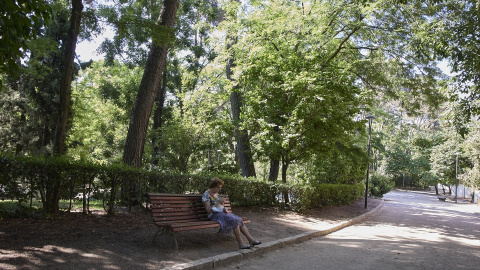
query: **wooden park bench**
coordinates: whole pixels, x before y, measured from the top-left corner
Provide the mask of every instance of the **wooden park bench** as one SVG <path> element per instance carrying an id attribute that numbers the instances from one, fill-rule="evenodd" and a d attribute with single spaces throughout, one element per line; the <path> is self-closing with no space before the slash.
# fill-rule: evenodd
<path id="1" fill-rule="evenodd" d="M 208 215 L 202 201 L 202 195 L 184 194 L 147 193 L 146 192 L 149 202 L 149 207 L 154 222 L 159 228 L 152 241 L 153 243 L 159 232 L 163 234 L 172 234 L 175 242 L 175 249 L 178 253 L 178 244 L 176 235 L 183 231 L 189 231 L 210 228 L 220 227 L 220 224 L 216 221 L 212 221 L 208 219 Z M 226 195 L 224 205 L 228 212 L 231 212 L 231 205 L 228 197 Z M 242 217 L 244 223 L 248 223 L 251 221 Z"/>

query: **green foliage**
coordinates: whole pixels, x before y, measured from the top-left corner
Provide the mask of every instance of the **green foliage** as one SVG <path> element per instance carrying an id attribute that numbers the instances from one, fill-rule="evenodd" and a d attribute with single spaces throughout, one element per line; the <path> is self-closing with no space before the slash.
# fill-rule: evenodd
<path id="1" fill-rule="evenodd" d="M 431 173 L 431 156 L 435 146 L 442 144 L 443 140 L 440 135 L 439 126 L 440 119 L 435 114 L 429 115 L 424 106 L 421 111 L 425 113 L 418 116 L 406 114 L 394 106 L 395 102 L 389 102 L 378 112 L 376 112 L 377 117 L 374 122 L 374 140 L 373 140 L 376 171 L 381 175 L 385 175 L 394 180 L 397 186 L 402 187 L 409 187 L 422 188 L 437 184 L 437 178 Z"/>
<path id="2" fill-rule="evenodd" d="M 353 119 L 359 111 L 359 102 L 363 97 L 360 90 L 355 84 L 354 63 L 360 60 L 360 54 L 343 48 L 352 44 L 348 37 L 357 31 L 357 24 L 361 24 L 354 14 L 359 10 L 350 10 L 345 7 L 340 8 L 346 13 L 335 13 L 336 5 L 308 3 L 308 12 L 294 2 L 282 1 L 266 4 L 260 3 L 245 14 L 246 18 L 241 21 L 240 37 L 229 53 L 235 56 L 236 71 L 235 75 L 245 100 L 245 108 L 242 118 L 246 128 L 252 131 L 254 141 L 258 141 L 258 154 L 264 157 L 281 160 L 286 167 L 293 161 L 302 162 L 317 153 L 328 153 L 333 151 L 337 144 L 351 139 L 355 130 L 363 127 L 362 123 Z M 234 28 L 237 21 L 235 20 L 224 26 Z"/>
<path id="3" fill-rule="evenodd" d="M 394 183 L 388 176 L 382 175 L 375 173 L 376 174 L 372 174 L 369 180 L 370 183 L 369 188 L 369 193 L 373 196 L 378 198 L 382 198 L 384 194 L 385 194 L 391 191 L 394 187 Z"/>
<path id="4" fill-rule="evenodd" d="M 366 153 L 363 149 L 353 144 L 345 144 L 337 143 L 335 147 L 330 152 L 316 155 L 312 157 L 312 161 L 304 165 L 309 168 L 305 173 L 305 178 L 308 183 L 314 183 L 318 184 L 322 183 L 339 184 L 354 184 L 359 183 L 364 180 L 367 161 Z"/>
<path id="5" fill-rule="evenodd" d="M 158 157 L 158 164 L 150 166 L 151 171 L 130 171 L 126 168 L 109 166 L 120 162 L 130 112 L 140 80 L 148 46 L 154 40 L 171 41 L 171 37 L 154 24 L 160 14 L 161 1 L 122 0 L 102 3 L 99 13 L 116 30 L 113 39 L 105 41 L 101 51 L 106 53 L 106 61 L 92 63 L 91 67 L 82 71 L 72 87 L 73 116 L 69 133 L 67 161 L 28 161 L 29 166 L 9 165 L 14 171 L 9 174 L 15 181 L 2 182 L 11 197 L 24 203 L 34 196 L 41 201 L 50 183 L 44 179 L 62 179 L 62 198 L 71 198 L 80 193 L 100 193 L 109 212 L 117 204 L 131 204 L 143 200 L 142 191 L 183 192 L 203 192 L 210 178 L 199 174 L 225 174 L 231 189 L 226 188 L 236 203 L 248 205 L 281 205 L 283 192 L 304 195 L 290 198 L 292 207 L 299 209 L 311 203 L 303 198 L 315 197 L 316 186 L 326 184 L 359 184 L 365 177 L 367 140 L 365 115 L 375 114 L 372 136 L 372 172 L 380 180 L 377 193 L 383 194 L 388 186 L 382 174 L 396 180 L 399 185 L 419 187 L 441 183 L 453 183 L 456 153 L 460 152 L 459 175 L 462 182 L 472 185 L 479 185 L 478 131 L 472 117 L 478 113 L 478 45 L 478 7 L 475 1 L 302 1 L 221 1 L 181 0 L 175 27 L 175 46 L 170 48 L 165 75 L 166 98 L 162 107 L 162 122 L 157 130 L 149 129 L 148 137 L 154 143 L 145 145 L 144 164 Z M 0 73 L 1 80 L 10 82 L 0 94 L 0 151 L 22 154 L 49 153 L 57 116 L 59 75 L 62 69 L 61 56 L 68 30 L 68 1 L 53 1 L 51 7 L 55 15 L 48 25 L 32 22 L 25 30 L 33 35 L 26 36 L 16 30 L 25 20 L 19 20 L 17 25 L 7 28 L 0 24 L 0 31 L 15 30 L 25 41 L 8 48 L 22 53 L 22 81 Z M 244 96 L 242 121 L 249 134 L 260 178 L 267 179 L 270 160 L 283 160 L 289 180 L 285 185 L 235 177 L 239 170 L 228 98 L 233 88 Z M 451 57 L 455 84 L 449 84 L 433 63 L 443 57 Z M 84 38 L 99 26 L 94 10 L 85 11 Z M 225 65 L 230 56 L 235 56 L 233 81 L 226 80 Z M 226 35 L 239 40 L 224 52 Z M 32 9 L 26 18 L 35 20 L 44 16 Z M 14 0 L 18 8 L 46 4 L 41 1 L 20 5 Z M 455 136 L 452 127 L 465 136 L 465 141 Z M 329 201 L 334 201 L 335 191 L 325 193 Z M 82 170 L 76 162 L 93 163 Z M 0 47 L 3 53 L 4 42 L 13 40 L 1 38 Z M 54 170 L 55 166 L 72 169 Z M 463 92 L 462 98 L 452 91 Z M 449 102 L 439 106 L 449 96 Z"/>
<path id="6" fill-rule="evenodd" d="M 10 113 L 15 127 L 1 135 L 13 136 L 15 140 L 5 143 L 5 151 L 13 151 L 20 153 L 51 154 L 54 135 L 59 114 L 60 98 L 60 85 L 63 68 L 64 51 L 67 42 L 70 13 L 66 1 L 55 1 L 47 7 L 52 13 L 52 19 L 50 23 L 37 31 L 42 34 L 34 39 L 28 39 L 28 57 L 22 58 L 22 77 L 8 76 L 9 84 L 7 89 L 9 97 L 5 102 L 10 104 L 5 108 L 1 108 L 0 110 Z M 19 128 L 22 132 L 15 131 Z"/>
<path id="7" fill-rule="evenodd" d="M 157 19 L 159 18 L 162 1 L 128 0 L 111 3 L 104 3 L 99 6 L 99 15 L 112 25 L 116 31 L 112 41 L 108 39 L 103 42 L 99 50 L 106 55 L 106 64 L 111 64 L 116 59 L 128 64 L 143 66 L 145 63 L 147 55 L 147 46 L 152 42 L 157 45 L 166 44 L 173 45 L 173 51 L 178 50 L 188 50 L 191 52 L 183 58 L 195 69 L 200 68 L 198 58 L 205 56 L 209 59 L 215 54 L 209 48 L 204 46 L 208 41 L 208 36 L 212 26 L 216 24 L 219 16 L 220 11 L 215 2 L 209 1 L 193 0 L 181 1 L 177 13 L 175 25 L 175 32 L 157 24 Z M 122 56 L 127 54 L 127 58 Z"/>
<path id="8" fill-rule="evenodd" d="M 232 157 L 231 140 L 233 131 L 232 131 L 228 113 L 225 102 L 225 96 L 219 90 L 222 84 L 221 80 L 209 78 L 214 71 L 207 69 L 196 72 L 186 72 L 185 68 L 180 68 L 179 73 L 184 72 L 179 92 L 175 93 L 175 99 L 167 103 L 168 107 L 164 109 L 164 114 L 162 118 L 162 126 L 157 130 L 152 130 L 149 134 L 149 138 L 155 138 L 159 151 L 154 158 L 158 158 L 158 166 L 162 171 L 169 172 L 195 173 L 215 170 L 230 171 L 233 167 L 226 157 Z M 194 81 L 204 81 L 197 85 Z"/>
<path id="9" fill-rule="evenodd" d="M 316 184 L 312 185 L 299 185 L 289 189 L 292 195 L 292 207 L 301 211 L 312 208 L 330 205 L 347 205 L 352 203 L 360 197 L 364 191 L 364 185 L 360 184 L 349 185 L 341 184 Z"/>
<path id="10" fill-rule="evenodd" d="M 479 122 L 475 121 L 472 125 L 462 145 L 462 149 L 464 154 L 460 158 L 460 168 L 465 167 L 465 172 L 460 171 L 460 178 L 464 184 L 471 186 L 476 187 L 480 186 L 480 131 Z"/>
<path id="11" fill-rule="evenodd" d="M 72 92 L 73 100 L 73 108 L 75 115 L 67 142 L 69 150 L 68 155 L 77 159 L 106 163 L 117 161 L 121 158 L 129 117 L 130 109 L 133 104 L 135 95 L 140 83 L 142 72 L 141 68 L 131 68 L 126 65 L 115 62 L 110 66 L 105 66 L 103 61 L 93 62 L 91 66 L 81 72 Z"/>
<path id="12" fill-rule="evenodd" d="M 468 131 L 469 122 L 480 112 L 480 107 L 478 103 L 478 87 L 480 80 L 480 64 L 477 47 L 480 41 L 479 5 L 477 0 L 468 0 L 462 1 L 447 0 L 443 1 L 432 1 L 427 5 L 425 5 L 429 12 L 425 14 L 429 21 L 422 23 L 417 31 L 417 43 L 423 51 L 429 51 L 431 56 L 447 62 L 452 74 L 452 81 L 446 90 L 450 101 L 450 105 L 453 109 L 449 117 L 453 122 L 458 133 L 464 136 Z M 423 5 L 423 1 L 410 1 L 416 3 L 415 7 Z"/>
<path id="13" fill-rule="evenodd" d="M 463 141 L 459 135 L 454 133 L 451 129 L 450 131 L 445 133 L 443 137 L 444 140 L 442 144 L 435 146 L 432 151 L 431 160 L 432 167 L 431 172 L 439 179 L 440 183 L 445 184 L 454 184 L 456 176 L 456 159 L 457 155 L 462 156 L 461 146 Z"/>
<path id="14" fill-rule="evenodd" d="M 48 2 L 44 0 L 33 1 L 23 0 L 9 0 L 0 2 L 0 35 L 0 73 L 6 73 L 10 75 L 14 75 L 19 71 L 18 66 L 18 60 L 23 57 L 29 48 L 28 41 L 36 38 L 42 32 L 42 28 L 46 26 L 51 18 L 52 12 Z M 0 92 L 3 87 L 3 82 L 0 77 Z"/>
<path id="15" fill-rule="evenodd" d="M 60 179 L 61 185 L 65 187 L 59 200 L 71 201 L 81 193 L 80 199 L 84 199 L 95 196 L 103 201 L 104 208 L 108 213 L 113 214 L 116 206 L 121 205 L 131 206 L 136 202 L 145 201 L 144 192 L 179 193 L 188 193 L 201 194 L 207 189 L 212 175 L 195 175 L 167 174 L 137 169 L 120 164 L 105 166 L 71 160 L 66 158 L 20 157 L 16 157 L 3 154 L 0 159 L 0 185 L 2 189 L 1 198 L 15 199 L 21 204 L 34 199 L 41 201 L 44 210 L 46 206 L 45 195 L 50 182 Z M 288 193 L 292 209 L 299 210 L 328 205 L 336 205 L 349 204 L 361 196 L 362 185 L 319 184 L 313 185 L 296 185 L 280 184 L 253 179 L 247 179 L 229 176 L 220 176 L 225 182 L 223 192 L 228 195 L 234 204 L 246 206 L 264 206 L 281 205 L 284 201 L 281 194 Z M 84 201 L 83 205 L 85 213 L 89 211 Z"/>

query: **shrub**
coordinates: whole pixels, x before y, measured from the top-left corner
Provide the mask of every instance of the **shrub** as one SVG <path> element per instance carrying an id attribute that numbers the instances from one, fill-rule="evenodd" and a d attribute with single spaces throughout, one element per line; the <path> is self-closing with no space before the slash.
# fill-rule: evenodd
<path id="1" fill-rule="evenodd" d="M 371 186 L 369 187 L 369 191 L 371 195 L 375 197 L 382 198 L 384 194 L 388 193 L 389 191 L 393 190 L 394 186 L 394 181 L 390 180 L 387 176 L 375 173 L 374 175 L 373 173 L 370 179 Z"/>
<path id="2" fill-rule="evenodd" d="M 47 195 L 58 188 L 57 207 L 60 200 L 73 201 L 76 197 L 83 200 L 83 212 L 88 213 L 89 199 L 94 196 L 100 196 L 103 201 L 105 210 L 110 214 L 114 213 L 115 206 L 122 205 L 132 206 L 146 201 L 145 192 L 176 193 L 185 193 L 202 194 L 208 187 L 210 180 L 215 176 L 209 175 L 195 175 L 167 174 L 129 167 L 122 164 L 116 164 L 107 166 L 70 160 L 63 158 L 25 157 L 14 157 L 0 154 L 0 185 L 2 197 L 16 199 L 20 203 L 36 198 L 41 201 L 44 209 L 52 206 L 52 202 L 47 199 Z M 350 204 L 361 196 L 363 185 L 335 184 L 316 184 L 312 185 L 286 184 L 228 175 L 219 175 L 225 182 L 222 192 L 230 197 L 232 204 L 243 206 L 282 206 L 288 202 L 292 209 L 299 211 L 321 206 Z M 288 196 L 288 200 L 283 196 Z"/>

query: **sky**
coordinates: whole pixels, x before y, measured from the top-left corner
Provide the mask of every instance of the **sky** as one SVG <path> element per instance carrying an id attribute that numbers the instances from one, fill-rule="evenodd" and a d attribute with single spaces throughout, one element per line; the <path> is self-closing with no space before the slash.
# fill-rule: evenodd
<path id="1" fill-rule="evenodd" d="M 113 39 L 114 33 L 112 29 L 107 28 L 106 31 L 103 32 L 101 36 L 99 36 L 91 41 L 89 41 L 85 40 L 78 43 L 76 47 L 76 53 L 78 57 L 81 62 L 86 62 L 90 60 L 95 60 L 93 61 L 99 60 L 104 58 L 104 54 L 98 54 L 97 51 L 98 48 L 105 39 L 108 38 Z"/>

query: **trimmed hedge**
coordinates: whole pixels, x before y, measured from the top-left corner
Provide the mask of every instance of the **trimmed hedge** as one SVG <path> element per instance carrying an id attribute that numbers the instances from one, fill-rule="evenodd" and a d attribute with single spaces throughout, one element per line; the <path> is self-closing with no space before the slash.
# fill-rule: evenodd
<path id="1" fill-rule="evenodd" d="M 48 207 L 46 197 L 58 183 L 61 188 L 58 199 L 72 200 L 81 193 L 84 204 L 84 212 L 88 212 L 88 198 L 95 196 L 102 198 L 107 213 L 113 214 L 116 205 L 126 205 L 130 207 L 146 201 L 145 192 L 175 193 L 186 193 L 201 194 L 206 190 L 213 175 L 195 175 L 165 174 L 133 168 L 120 164 L 105 166 L 69 160 L 61 158 L 25 157 L 8 156 L 0 154 L 0 199 L 14 199 L 20 202 L 35 198 L 42 201 L 44 208 Z M 298 211 L 329 205 L 344 205 L 349 204 L 361 197 L 364 186 L 360 184 L 353 185 L 341 184 L 294 185 L 275 182 L 268 182 L 256 179 L 231 176 L 217 176 L 226 182 L 221 193 L 228 194 L 232 203 L 239 206 L 284 206 L 287 202 L 292 209 Z"/>

